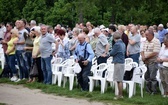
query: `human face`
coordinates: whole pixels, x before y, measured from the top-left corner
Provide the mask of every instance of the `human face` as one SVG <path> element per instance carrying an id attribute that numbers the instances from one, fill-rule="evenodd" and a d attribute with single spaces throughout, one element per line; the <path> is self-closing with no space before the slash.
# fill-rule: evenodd
<path id="1" fill-rule="evenodd" d="M 13 27 L 9 24 L 7 24 L 6 27 L 8 32 L 10 32 L 10 31 L 12 28 Z"/>
<path id="2" fill-rule="evenodd" d="M 46 26 L 42 26 L 41 29 L 42 36 L 43 34 L 44 36 L 47 32 L 47 27 Z"/>
<path id="3" fill-rule="evenodd" d="M 86 39 L 82 37 L 78 37 L 78 40 L 81 45 L 85 40 Z"/>
<path id="4" fill-rule="evenodd" d="M 168 40 L 164 40 L 164 44 L 167 49 L 168 47 Z"/>
<path id="5" fill-rule="evenodd" d="M 154 36 L 147 31 L 145 32 L 146 38 L 149 42 L 150 41 L 152 40 Z"/>

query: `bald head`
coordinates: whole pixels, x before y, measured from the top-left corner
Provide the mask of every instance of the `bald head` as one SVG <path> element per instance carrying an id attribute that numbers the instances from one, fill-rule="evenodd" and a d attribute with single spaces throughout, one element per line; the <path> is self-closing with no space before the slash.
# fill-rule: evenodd
<path id="1" fill-rule="evenodd" d="M 137 34 L 137 27 L 136 26 L 132 26 L 131 28 L 131 32 L 133 35 Z"/>
<path id="2" fill-rule="evenodd" d="M 78 36 L 78 40 L 80 43 L 81 45 L 84 41 L 85 43 L 85 38 L 86 36 L 82 33 L 81 32 Z"/>

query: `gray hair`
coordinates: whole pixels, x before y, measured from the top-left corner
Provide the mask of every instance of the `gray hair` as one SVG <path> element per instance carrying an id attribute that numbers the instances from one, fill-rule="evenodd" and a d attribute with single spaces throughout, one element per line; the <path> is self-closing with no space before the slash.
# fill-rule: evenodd
<path id="1" fill-rule="evenodd" d="M 113 35 L 113 38 L 116 39 L 121 39 L 121 35 L 122 37 L 121 33 L 117 32 L 116 31 Z"/>
<path id="2" fill-rule="evenodd" d="M 36 25 L 36 21 L 35 20 L 31 20 L 30 23 L 31 24 Z"/>
<path id="3" fill-rule="evenodd" d="M 73 30 L 78 36 L 80 32 L 80 29 L 78 28 L 73 28 Z"/>

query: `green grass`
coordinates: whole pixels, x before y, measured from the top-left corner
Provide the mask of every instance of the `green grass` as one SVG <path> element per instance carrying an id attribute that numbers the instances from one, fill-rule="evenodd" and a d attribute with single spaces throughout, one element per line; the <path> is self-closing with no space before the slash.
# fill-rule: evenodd
<path id="1" fill-rule="evenodd" d="M 148 94 L 144 91 L 144 98 L 141 98 L 140 92 L 140 88 L 138 86 L 137 89 L 137 93 L 132 98 L 128 98 L 128 95 L 126 91 L 124 91 L 124 99 L 120 100 L 113 100 L 114 94 L 114 89 L 113 89 L 109 87 L 105 93 L 103 94 L 100 93 L 100 87 L 96 87 L 92 93 L 88 92 L 81 92 L 79 88 L 78 89 L 75 83 L 72 91 L 69 91 L 69 84 L 67 83 L 65 88 L 61 87 L 59 87 L 56 85 L 47 85 L 40 83 L 36 83 L 38 82 L 26 84 L 26 81 L 27 80 L 16 83 L 12 82 L 7 78 L 0 78 L 0 83 L 5 83 L 15 85 L 22 85 L 31 89 L 38 89 L 42 90 L 42 92 L 50 94 L 53 94 L 59 96 L 65 96 L 67 97 L 87 99 L 89 101 L 96 101 L 106 103 L 108 105 L 143 105 L 168 105 L 168 98 L 162 98 L 161 94 L 153 95 L 152 96 Z"/>

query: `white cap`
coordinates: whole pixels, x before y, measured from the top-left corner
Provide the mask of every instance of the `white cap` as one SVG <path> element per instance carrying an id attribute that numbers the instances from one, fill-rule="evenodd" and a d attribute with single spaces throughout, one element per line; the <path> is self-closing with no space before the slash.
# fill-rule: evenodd
<path id="1" fill-rule="evenodd" d="M 164 27 L 163 24 L 159 24 L 158 27 Z"/>

